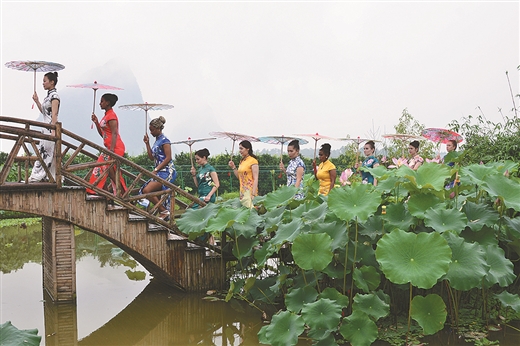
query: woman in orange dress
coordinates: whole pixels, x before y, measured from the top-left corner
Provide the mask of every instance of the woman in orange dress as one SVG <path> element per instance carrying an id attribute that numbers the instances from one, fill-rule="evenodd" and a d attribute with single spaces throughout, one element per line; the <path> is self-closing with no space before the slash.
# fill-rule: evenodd
<path id="1" fill-rule="evenodd" d="M 99 122 L 97 117 L 93 112 L 92 116 L 92 120 L 95 124 L 98 132 L 103 139 L 104 146 L 109 150 L 120 156 L 123 156 L 125 151 L 125 146 L 119 134 L 118 118 L 113 109 L 118 99 L 116 95 L 108 93 L 101 96 L 100 107 L 101 109 L 105 110 L 105 115 Z M 108 165 L 95 167 L 90 178 L 90 184 L 94 184 L 103 173 L 110 167 Z M 111 179 L 112 190 L 116 195 L 115 170 L 110 170 L 108 173 Z M 101 153 L 96 162 L 103 162 L 108 161 L 111 159 L 109 155 Z M 104 190 L 107 177 L 105 174 L 104 177 L 97 182 L 96 186 Z M 123 191 L 127 190 L 125 182 L 121 175 L 120 180 Z M 95 194 L 95 192 L 91 189 L 87 189 L 87 193 Z"/>

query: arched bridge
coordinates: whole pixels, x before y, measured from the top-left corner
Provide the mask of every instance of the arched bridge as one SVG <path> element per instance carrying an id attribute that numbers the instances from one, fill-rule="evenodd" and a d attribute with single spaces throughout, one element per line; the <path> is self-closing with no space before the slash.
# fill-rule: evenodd
<path id="1" fill-rule="evenodd" d="M 0 117 L 0 138 L 14 142 L 0 172 L 0 209 L 35 214 L 43 217 L 43 250 L 44 286 L 55 300 L 75 300 L 75 258 L 74 225 L 99 235 L 115 244 L 131 255 L 160 280 L 187 291 L 201 291 L 212 288 L 221 288 L 225 280 L 224 262 L 219 254 L 219 249 L 206 244 L 196 244 L 187 240 L 175 225 L 175 218 L 165 221 L 153 215 L 157 205 L 147 211 L 137 206 L 137 200 L 155 195 L 163 201 L 170 195 L 171 199 L 171 215 L 179 215 L 192 201 L 201 204 L 199 200 L 178 187 L 157 177 L 140 166 L 62 128 L 60 123 L 53 125 L 27 120 L 5 117 Z M 37 149 L 38 140 L 50 140 L 56 142 L 55 153 L 57 163 L 55 179 L 48 172 L 49 182 L 27 183 L 32 161 L 43 161 Z M 98 152 L 110 155 L 112 159 L 104 163 L 115 169 L 117 181 L 123 175 L 129 189 L 123 192 L 119 183 L 114 193 L 99 188 L 88 181 L 93 168 L 104 164 L 97 162 Z M 151 177 L 162 182 L 168 189 L 164 191 L 138 195 L 138 188 Z M 55 130 L 54 136 L 44 134 L 37 128 L 46 128 Z M 97 195 L 87 195 L 86 188 L 94 190 Z M 180 201 L 179 196 L 189 203 Z"/>

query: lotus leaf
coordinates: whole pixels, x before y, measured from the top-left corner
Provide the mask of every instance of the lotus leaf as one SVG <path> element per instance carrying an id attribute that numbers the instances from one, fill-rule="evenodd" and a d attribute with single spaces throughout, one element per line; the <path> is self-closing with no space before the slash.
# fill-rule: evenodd
<path id="1" fill-rule="evenodd" d="M 505 217 L 502 219 L 504 220 L 508 230 L 508 234 L 511 240 L 512 239 L 520 239 L 520 217 L 513 218 Z"/>
<path id="2" fill-rule="evenodd" d="M 424 219 L 426 210 L 436 207 L 444 203 L 438 197 L 432 194 L 428 193 L 424 194 L 418 193 L 411 196 L 408 201 L 408 211 L 415 217 L 422 219 Z"/>
<path id="3" fill-rule="evenodd" d="M 467 242 L 476 242 L 483 246 L 492 245 L 498 245 L 498 241 L 495 235 L 495 230 L 489 227 L 485 226 L 479 231 L 474 232 L 467 228 L 460 234 Z"/>
<path id="4" fill-rule="evenodd" d="M 332 278 L 337 278 L 339 279 L 344 277 L 344 275 L 350 273 L 350 266 L 345 272 L 345 268 L 343 264 L 336 260 L 332 260 L 326 268 L 321 271 Z"/>
<path id="5" fill-rule="evenodd" d="M 368 315 L 361 311 L 355 311 L 351 315 L 343 319 L 340 329 L 341 335 L 353 345 L 351 346 L 369 346 L 377 339 L 378 331 L 377 325 L 375 323 Z"/>
<path id="6" fill-rule="evenodd" d="M 239 237 L 235 239 L 235 244 L 234 244 L 232 252 L 235 257 L 240 260 L 241 259 L 245 257 L 247 257 L 251 255 L 255 246 L 259 244 L 259 240 L 256 238 L 245 238 L 241 236 L 239 236 Z"/>
<path id="7" fill-rule="evenodd" d="M 426 211 L 424 221 L 425 225 L 432 228 L 437 232 L 442 233 L 446 231 L 454 231 L 458 234 L 460 234 L 467 224 L 467 219 L 464 213 L 456 209 L 431 208 Z"/>
<path id="8" fill-rule="evenodd" d="M 263 267 L 268 259 L 272 256 L 271 255 L 278 251 L 278 246 L 277 246 L 270 241 L 269 242 L 265 242 L 260 249 L 255 251 L 254 253 L 254 257 L 260 267 Z"/>
<path id="9" fill-rule="evenodd" d="M 304 330 L 304 323 L 303 318 L 288 311 L 283 311 L 273 315 L 271 323 L 265 330 L 265 337 L 270 345 L 278 345 L 282 346 L 295 345 L 298 343 L 298 337 Z"/>
<path id="10" fill-rule="evenodd" d="M 290 223 L 284 224 L 279 225 L 279 227 L 275 235 L 272 239 L 271 242 L 276 245 L 280 245 L 286 242 L 293 242 L 296 237 L 300 234 L 303 224 L 302 220 L 298 218 L 294 218 Z"/>
<path id="11" fill-rule="evenodd" d="M 403 182 L 403 178 L 400 178 L 394 175 L 395 176 L 388 176 L 384 178 L 386 179 L 381 180 L 378 178 L 378 183 L 376 188 L 377 190 L 385 193 L 389 193 L 393 191 L 398 185 L 399 184 Z M 407 191 L 403 191 L 402 194 L 407 194 Z M 390 172 L 395 172 L 393 171 L 387 171 Z M 382 166 L 378 166 L 378 168 L 380 167 Z M 373 176 L 377 178 L 377 176 Z M 383 169 L 385 169 L 384 166 Z"/>
<path id="12" fill-rule="evenodd" d="M 400 230 L 395 230 L 390 233 L 384 235 L 377 243 L 376 258 L 380 265 L 383 272 L 390 281 L 399 284 L 411 282 L 411 284 L 420 288 L 430 289 L 436 282 L 439 278 L 447 273 L 452 254 L 450 249 L 445 239 L 437 232 L 416 234 Z"/>
<path id="13" fill-rule="evenodd" d="M 342 309 L 336 302 L 326 298 L 310 303 L 304 304 L 301 314 L 306 324 L 310 327 L 309 336 L 318 340 L 327 337 L 332 331 L 336 330 L 340 322 Z"/>
<path id="14" fill-rule="evenodd" d="M 223 207 L 218 211 L 217 215 L 213 217 L 209 220 L 207 225 L 206 232 L 222 232 L 236 223 L 245 223 L 249 217 L 250 213 L 256 213 L 256 211 L 252 211 L 246 208 L 231 208 Z M 255 233 L 256 235 L 256 228 Z"/>
<path id="15" fill-rule="evenodd" d="M 373 240 L 377 237 L 381 235 L 383 232 L 383 220 L 381 216 L 379 215 L 371 215 L 366 222 L 360 225 L 360 227 L 359 234 L 364 235 L 369 237 Z"/>
<path id="16" fill-rule="evenodd" d="M 254 286 L 250 289 L 249 294 L 252 300 L 257 300 L 272 304 L 273 304 L 276 296 L 276 292 L 270 288 L 277 284 L 277 277 L 268 277 L 264 279 L 257 278 L 255 281 Z M 243 282 L 242 285 L 243 287 Z"/>
<path id="17" fill-rule="evenodd" d="M 303 214 L 304 214 L 318 207 L 323 204 L 318 202 L 314 200 L 305 200 L 304 202 L 300 204 L 295 208 L 291 210 L 286 210 L 285 215 L 286 216 L 291 219 L 299 218 L 303 218 Z"/>
<path id="18" fill-rule="evenodd" d="M 431 189 L 436 191 L 440 191 L 444 190 L 445 180 L 451 176 L 450 169 L 444 165 L 440 165 L 436 163 L 424 163 L 416 171 L 410 170 L 399 170 L 399 174 L 405 174 L 404 176 L 410 180 L 414 186 L 418 189 Z"/>
<path id="19" fill-rule="evenodd" d="M 41 336 L 37 336 L 39 330 L 35 329 L 21 330 L 12 325 L 10 320 L 0 325 L 0 345 L 31 345 L 35 346 L 40 345 L 41 340 Z"/>
<path id="20" fill-rule="evenodd" d="M 285 299 L 285 304 L 288 310 L 295 313 L 299 313 L 303 306 L 307 303 L 311 303 L 315 301 L 318 295 L 318 293 L 314 287 L 310 286 L 305 286 L 307 287 L 293 289 L 288 293 L 286 294 Z"/>
<path id="21" fill-rule="evenodd" d="M 355 268 L 354 270 L 353 277 L 355 285 L 364 292 L 367 293 L 376 289 L 379 285 L 381 280 L 380 275 L 377 271 L 373 266 L 363 266 L 360 268 Z"/>
<path id="22" fill-rule="evenodd" d="M 443 160 L 445 163 L 452 162 L 458 162 L 459 160 L 460 152 L 454 151 L 450 151 L 452 152 L 448 152 L 444 157 Z"/>
<path id="23" fill-rule="evenodd" d="M 486 165 L 473 164 L 469 166 L 462 167 L 459 174 L 461 183 L 465 185 L 476 185 L 481 186 L 484 182 L 484 180 L 487 176 L 496 174 L 497 173 L 496 169 Z"/>
<path id="24" fill-rule="evenodd" d="M 265 230 L 268 232 L 272 231 L 276 229 L 283 218 L 284 213 L 285 211 L 285 207 L 279 207 L 267 212 L 263 215 L 262 215 L 265 221 Z"/>
<path id="25" fill-rule="evenodd" d="M 134 271 L 128 270 L 124 272 L 130 280 L 137 281 L 141 281 L 145 280 L 146 276 L 146 273 L 143 271 Z"/>
<path id="26" fill-rule="evenodd" d="M 484 247 L 486 254 L 487 263 L 489 267 L 489 271 L 485 277 L 485 282 L 487 287 L 491 287 L 493 284 L 498 283 L 500 287 L 505 287 L 511 284 L 515 280 L 516 276 L 513 271 L 513 263 L 505 257 L 504 249 L 503 251 L 499 246 L 495 245 L 489 245 Z"/>
<path id="27" fill-rule="evenodd" d="M 337 222 L 325 223 L 322 222 L 318 223 L 313 223 L 311 226 L 311 233 L 325 233 L 329 235 L 332 239 L 332 243 L 331 248 L 333 251 L 342 248 L 344 248 L 348 240 L 347 236 L 346 227 L 346 223 L 343 221 L 335 221 Z"/>
<path id="28" fill-rule="evenodd" d="M 317 284 L 317 280 L 322 280 L 323 278 L 323 273 L 319 272 L 317 273 L 314 271 L 302 271 L 300 270 L 294 278 L 293 285 L 294 289 L 295 288 L 310 286 L 316 286 Z"/>
<path id="29" fill-rule="evenodd" d="M 204 234 L 208 221 L 214 218 L 220 208 L 219 204 L 209 203 L 206 207 L 197 209 L 189 209 L 184 213 L 182 215 L 180 219 L 176 221 L 177 227 L 184 233 L 190 235 L 191 240 Z M 193 233 L 193 239 L 191 236 Z"/>
<path id="30" fill-rule="evenodd" d="M 477 204 L 469 201 L 464 204 L 463 210 L 465 213 L 468 220 L 468 225 L 473 231 L 477 231 L 481 230 L 483 226 L 487 226 L 491 227 L 498 222 L 499 217 L 498 213 L 488 206 L 484 204 Z"/>
<path id="31" fill-rule="evenodd" d="M 263 203 L 267 210 L 272 210 L 280 206 L 287 205 L 294 197 L 297 191 L 297 188 L 293 186 L 285 186 L 278 189 L 271 193 L 267 194 Z"/>
<path id="32" fill-rule="evenodd" d="M 257 213 L 255 209 L 246 210 L 249 215 L 244 223 L 238 221 L 233 224 L 233 228 L 237 236 L 242 236 L 246 238 L 250 238 L 257 235 L 257 228 L 263 226 L 263 218 L 259 215 Z M 217 219 L 221 216 L 217 215 Z"/>
<path id="33" fill-rule="evenodd" d="M 342 308 L 346 308 L 348 306 L 349 302 L 349 298 L 346 296 L 337 291 L 336 289 L 331 287 L 327 287 L 319 294 L 319 298 L 326 298 L 332 300 Z"/>
<path id="34" fill-rule="evenodd" d="M 486 275 L 488 268 L 485 257 L 485 253 L 480 245 L 476 243 L 468 243 L 464 241 L 464 239 L 455 235 L 450 232 L 445 232 L 444 236 L 452 250 L 452 261 L 450 264 L 448 272 L 445 277 L 449 282 L 451 286 L 457 290 L 466 291 L 481 286 L 482 278 Z"/>
<path id="35" fill-rule="evenodd" d="M 415 296 L 412 300 L 411 313 L 411 317 L 419 323 L 419 325 L 423 328 L 424 334 L 429 335 L 434 334 L 443 329 L 447 314 L 445 303 L 439 295 L 435 294 L 430 294 L 425 297 L 419 296 Z"/>
<path id="36" fill-rule="evenodd" d="M 520 211 L 520 198 L 517 196 L 520 196 L 520 185 L 516 182 L 502 175 L 496 175 L 492 176 L 489 176 L 484 179 L 485 184 L 481 187 L 490 194 L 491 197 L 498 197 L 502 199 L 504 203 L 507 208 L 512 208 L 516 211 Z"/>
<path id="37" fill-rule="evenodd" d="M 506 291 L 504 291 L 499 294 L 495 294 L 494 296 L 500 301 L 503 307 L 511 307 L 515 312 L 519 313 L 520 311 L 520 298 L 518 294 L 512 294 Z"/>
<path id="38" fill-rule="evenodd" d="M 332 240 L 328 234 L 321 233 L 319 234 L 300 234 L 295 239 L 292 248 L 292 252 L 295 263 L 301 268 L 305 270 L 311 270 L 321 271 L 331 262 L 333 254 L 331 248 Z"/>
<path id="39" fill-rule="evenodd" d="M 407 230 L 414 224 L 414 217 L 409 213 L 404 204 L 400 203 L 392 204 L 387 206 L 386 213 L 383 217 L 387 224 L 386 224 L 385 228 L 388 228 L 389 232 L 396 228 L 400 229 Z"/>
<path id="40" fill-rule="evenodd" d="M 368 217 L 376 212 L 381 202 L 381 196 L 374 188 L 371 184 L 363 184 L 347 188 L 338 188 L 332 189 L 328 196 L 328 206 L 341 220 L 348 221 L 356 219 L 360 222 L 367 221 Z"/>
<path id="41" fill-rule="evenodd" d="M 368 315 L 373 317 L 376 321 L 379 319 L 388 315 L 390 311 L 390 305 L 381 299 L 376 295 L 372 293 L 370 294 L 362 294 L 358 293 L 354 298 L 353 306 L 353 310 L 357 311 L 361 311 Z"/>
<path id="42" fill-rule="evenodd" d="M 313 346 L 338 346 L 338 344 L 333 334 L 329 333 L 325 338 L 318 340 L 316 340 L 313 344 Z"/>
<path id="43" fill-rule="evenodd" d="M 373 176 L 377 179 L 378 179 L 378 184 L 382 179 L 383 178 L 390 177 L 393 173 L 395 171 L 388 170 L 385 166 L 381 165 L 377 166 L 368 170 L 371 174 Z"/>

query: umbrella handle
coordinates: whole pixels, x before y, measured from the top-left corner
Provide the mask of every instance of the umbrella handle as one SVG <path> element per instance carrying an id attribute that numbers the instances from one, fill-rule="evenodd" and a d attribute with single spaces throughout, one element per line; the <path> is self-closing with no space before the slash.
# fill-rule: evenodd
<path id="1" fill-rule="evenodd" d="M 232 161 L 234 149 L 234 147 L 236 139 L 233 139 L 232 149 L 231 151 L 230 160 Z"/>
<path id="2" fill-rule="evenodd" d="M 145 110 L 145 134 L 147 134 L 147 118 L 148 120 L 147 114 L 147 110 Z"/>
<path id="3" fill-rule="evenodd" d="M 316 138 L 315 141 L 314 156 L 313 161 L 316 162 L 316 159 L 315 161 L 316 157 L 317 143 L 318 140 Z"/>
<path id="4" fill-rule="evenodd" d="M 191 167 L 194 167 L 193 163 L 192 150 L 192 145 L 189 145 L 190 151 L 190 157 Z"/>
<path id="5" fill-rule="evenodd" d="M 283 162 L 282 157 L 283 159 L 283 144 L 284 144 L 282 141 L 281 146 L 280 161 L 281 164 Z"/>
<path id="6" fill-rule="evenodd" d="M 34 71 L 34 75 L 33 90 L 33 94 L 36 93 L 36 68 Z M 34 104 L 35 104 L 33 100 L 33 105 L 32 103 L 31 109 L 34 109 Z"/>

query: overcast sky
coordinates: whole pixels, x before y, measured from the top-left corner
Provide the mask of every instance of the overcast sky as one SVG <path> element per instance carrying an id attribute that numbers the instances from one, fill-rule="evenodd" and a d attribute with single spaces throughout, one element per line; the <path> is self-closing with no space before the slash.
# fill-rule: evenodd
<path id="1" fill-rule="evenodd" d="M 129 67 L 138 82 L 144 100 L 151 103 L 167 103 L 175 106 L 174 110 L 152 113 L 152 118 L 163 114 L 168 120 L 166 134 L 172 137 L 174 125 L 192 121 L 192 126 L 207 131 L 234 131 L 256 136 L 317 133 L 333 137 L 362 137 L 393 132 L 398 119 L 405 108 L 420 122 L 429 127 L 444 127 L 452 120 L 480 113 L 479 106 L 489 120 L 500 121 L 499 107 L 506 115 L 511 114 L 512 102 L 505 72 L 509 73 L 514 93 L 519 94 L 519 2 L 167 2 L 45 2 L 1 1 L 1 115 L 37 119 L 38 111 L 32 107 L 33 74 L 9 69 L 2 65 L 11 60 L 41 60 L 62 63 L 66 68 L 60 74 L 58 93 L 67 85 L 92 82 L 97 76 L 85 80 L 85 73 L 114 59 Z M 215 121 L 208 128 L 192 114 L 202 113 Z M 37 90 L 42 100 L 44 94 L 39 73 L 37 80 Z M 2 142 L 0 151 L 9 151 L 11 144 Z M 230 149 L 232 141 L 216 140 Z M 173 141 L 185 139 L 192 134 L 187 133 L 181 138 L 169 138 Z M 345 142 L 331 142 L 334 150 Z M 111 84 L 110 79 L 100 83 Z"/>

